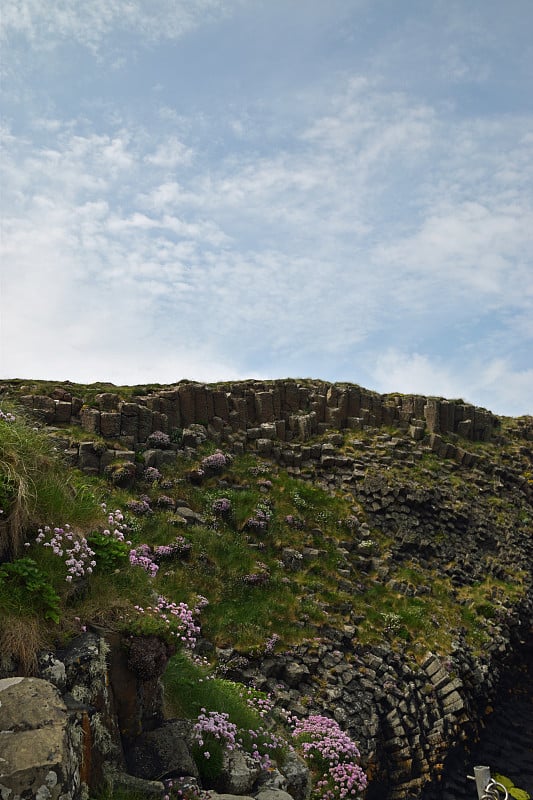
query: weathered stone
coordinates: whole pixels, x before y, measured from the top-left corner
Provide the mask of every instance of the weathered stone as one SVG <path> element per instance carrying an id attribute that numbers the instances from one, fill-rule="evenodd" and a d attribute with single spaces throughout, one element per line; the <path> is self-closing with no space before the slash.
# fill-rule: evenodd
<path id="1" fill-rule="evenodd" d="M 95 450 L 94 443 L 92 442 L 84 442 L 79 444 L 78 453 L 78 464 L 80 469 L 83 470 L 92 469 L 98 472 L 100 467 L 100 455 L 99 451 Z"/>
<path id="2" fill-rule="evenodd" d="M 272 449 L 272 442 L 270 439 L 260 438 L 256 440 L 256 446 L 258 454 L 266 457 L 270 456 Z"/>
<path id="3" fill-rule="evenodd" d="M 186 520 L 187 524 L 194 525 L 200 525 L 205 523 L 205 518 L 199 514 L 187 507 L 180 506 L 176 508 L 176 514 L 180 516 Z"/>
<path id="4" fill-rule="evenodd" d="M 214 415 L 220 418 L 226 422 L 229 421 L 229 410 L 228 396 L 225 391 L 215 391 L 212 393 L 213 403 Z"/>
<path id="5" fill-rule="evenodd" d="M 89 433 L 93 433 L 100 434 L 100 413 L 97 409 L 93 409 L 88 407 L 83 407 L 80 412 L 81 426 L 83 430 Z"/>
<path id="6" fill-rule="evenodd" d="M 33 415 L 42 421 L 50 424 L 54 422 L 56 406 L 53 399 L 44 395 L 35 395 L 33 398 Z"/>
<path id="7" fill-rule="evenodd" d="M 292 688 L 299 686 L 310 674 L 309 668 L 304 664 L 291 661 L 285 667 L 283 674 L 284 681 Z"/>
<path id="8" fill-rule="evenodd" d="M 119 398 L 118 394 L 110 392 L 106 392 L 96 395 L 95 399 L 101 412 L 114 412 L 118 411 L 119 407 Z"/>
<path id="9" fill-rule="evenodd" d="M 308 800 L 311 792 L 311 779 L 309 770 L 302 758 L 293 751 L 289 751 L 284 760 L 283 765 L 280 770 L 287 780 L 287 792 L 296 800 Z"/>
<path id="10" fill-rule="evenodd" d="M 164 784 L 160 781 L 153 781 L 140 778 L 117 769 L 114 765 L 106 764 L 104 768 L 104 777 L 105 787 L 112 797 L 119 791 L 141 797 L 147 800 L 161 800 L 164 790 Z"/>
<path id="11" fill-rule="evenodd" d="M 255 794 L 255 800 L 293 800 L 293 797 L 287 792 L 281 789 L 271 788 L 264 788 Z"/>
<path id="12" fill-rule="evenodd" d="M 66 707 L 55 687 L 47 681 L 34 678 L 13 678 L 0 680 L 0 793 L 3 798 L 18 797 L 22 800 L 33 798 L 56 800 L 61 796 L 61 800 L 75 800 L 80 797 L 81 733 L 75 720 L 69 722 Z"/>
<path id="13" fill-rule="evenodd" d="M 256 418 L 259 423 L 273 422 L 275 418 L 274 415 L 273 398 L 271 392 L 258 392 L 255 396 L 255 408 Z"/>
<path id="14" fill-rule="evenodd" d="M 260 773 L 261 769 L 257 762 L 242 751 L 236 750 L 230 752 L 226 750 L 223 755 L 223 762 L 221 772 L 215 782 L 215 789 L 220 792 L 241 795 L 249 793 L 252 789 L 256 780 Z"/>
<path id="15" fill-rule="evenodd" d="M 191 776 L 198 777 L 198 770 L 189 750 L 185 736 L 190 739 L 190 729 L 184 732 L 184 725 L 180 722 L 168 721 L 161 726 L 138 737 L 128 751 L 126 757 L 130 772 L 134 775 L 143 778 L 153 780 L 162 780 L 167 777 Z"/>
<path id="16" fill-rule="evenodd" d="M 60 424 L 69 422 L 72 414 L 72 406 L 71 402 L 68 402 L 56 400 L 55 403 L 54 422 Z"/>
<path id="17" fill-rule="evenodd" d="M 465 419 L 457 423 L 457 433 L 462 437 L 469 439 L 473 439 L 473 424 L 471 419 Z"/>
<path id="18" fill-rule="evenodd" d="M 132 403 L 123 403 L 121 406 L 121 435 L 126 436 L 133 436 L 137 441 L 138 435 L 138 427 L 139 405 Z"/>
<path id="19" fill-rule="evenodd" d="M 102 436 L 110 438 L 114 438 L 119 436 L 121 431 L 121 414 L 118 412 L 101 412 L 100 417 L 100 431 Z"/>

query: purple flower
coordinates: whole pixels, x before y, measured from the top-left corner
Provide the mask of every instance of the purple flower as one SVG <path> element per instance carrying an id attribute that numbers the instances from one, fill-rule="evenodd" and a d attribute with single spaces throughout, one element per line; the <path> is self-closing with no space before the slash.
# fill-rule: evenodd
<path id="1" fill-rule="evenodd" d="M 157 481 L 162 477 L 160 472 L 157 468 L 153 467 L 147 467 L 144 471 L 143 476 L 143 480 L 148 483 L 153 483 Z"/>
<path id="2" fill-rule="evenodd" d="M 128 502 L 127 505 L 128 510 L 136 516 L 140 516 L 152 513 L 149 503 L 143 499 L 138 500 L 133 500 Z"/>
<path id="3" fill-rule="evenodd" d="M 215 474 L 222 471 L 228 465 L 228 458 L 221 450 L 217 450 L 212 454 L 203 458 L 201 462 L 201 468 L 207 473 Z"/>
<path id="4" fill-rule="evenodd" d="M 215 499 L 212 504 L 212 510 L 214 514 L 222 516 L 228 515 L 231 511 L 231 502 L 228 498 L 224 497 Z"/>
<path id="5" fill-rule="evenodd" d="M 151 448 L 158 449 L 169 449 L 171 446 L 171 441 L 169 435 L 161 431 L 155 431 L 148 436 L 147 442 L 147 446 Z"/>

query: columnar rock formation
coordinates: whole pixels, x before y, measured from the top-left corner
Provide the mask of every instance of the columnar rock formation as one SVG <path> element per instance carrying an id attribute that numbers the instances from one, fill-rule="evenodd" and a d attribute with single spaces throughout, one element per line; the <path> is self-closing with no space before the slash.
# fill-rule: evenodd
<path id="1" fill-rule="evenodd" d="M 228 439 L 238 432 L 246 432 L 249 439 L 265 438 L 281 441 L 306 440 L 329 429 L 359 429 L 365 426 L 400 426 L 410 430 L 413 438 L 421 438 L 424 433 L 457 434 L 463 438 L 475 441 L 488 441 L 494 428 L 498 426 L 498 418 L 488 411 L 460 401 L 410 395 L 381 395 L 351 384 L 331 384 L 309 381 L 278 380 L 270 382 L 247 381 L 233 384 L 205 385 L 186 382 L 127 402 L 120 399 L 118 394 L 107 392 L 98 395 L 90 407 L 64 389 L 56 389 L 55 396 L 27 395 L 20 398 L 23 403 L 46 423 L 53 425 L 79 421 L 84 431 L 112 439 L 120 437 L 132 444 L 145 442 L 151 432 L 160 431 L 167 433 L 199 424 Z"/>
<path id="2" fill-rule="evenodd" d="M 86 404 L 74 388 L 58 387 L 48 395 L 26 394 L 20 400 L 41 421 L 56 428 L 54 438 L 72 462 L 89 474 L 99 474 L 123 461 L 142 469 L 194 458 L 196 448 L 208 439 L 235 453 L 254 451 L 293 475 L 350 498 L 354 505 L 353 526 L 338 547 L 338 581 L 346 593 L 356 593 L 359 572 L 375 575 L 375 581 L 399 596 L 431 595 L 431 586 L 397 579 L 395 565 L 407 563 L 447 581 L 459 604 L 459 590 L 489 577 L 507 579 L 518 571 L 527 575 L 533 559 L 531 531 L 533 440 L 532 420 L 514 421 L 516 446 L 495 461 L 482 445 L 502 437 L 501 420 L 490 412 L 457 400 L 396 395 L 380 395 L 353 385 L 285 380 L 268 382 L 251 381 L 207 386 L 188 382 L 122 400 L 116 392 L 103 392 Z M 420 798 L 425 783 L 439 775 L 449 750 L 477 738 L 498 688 L 498 680 L 531 625 L 533 599 L 525 593 L 517 603 L 495 590 L 490 611 L 491 641 L 481 652 L 474 652 L 463 630 L 456 631 L 447 657 L 423 650 L 415 660 L 406 646 L 384 639 L 379 645 L 359 645 L 357 635 L 359 620 L 350 605 L 340 610 L 345 625 L 323 626 L 317 639 L 275 656 L 245 656 L 230 649 L 218 655 L 227 676 L 272 692 L 279 706 L 296 714 L 325 713 L 335 718 L 357 741 L 372 779 L 368 800 Z M 321 554 L 306 546 L 300 553 L 285 547 L 279 554 L 290 571 Z M 150 435 L 160 430 L 171 437 L 169 449 L 150 448 Z M 135 690 L 114 698 L 117 715 L 126 715 Z M 372 550 L 372 530 L 380 530 L 388 541 L 386 553 Z M 73 438 L 61 428 L 75 424 L 84 434 Z M 193 517 L 182 524 L 197 523 L 199 516 L 187 509 Z M 115 730 L 109 740 L 121 745 Z M 105 703 L 97 712 L 105 718 Z M 428 471 L 427 456 L 434 460 Z"/>

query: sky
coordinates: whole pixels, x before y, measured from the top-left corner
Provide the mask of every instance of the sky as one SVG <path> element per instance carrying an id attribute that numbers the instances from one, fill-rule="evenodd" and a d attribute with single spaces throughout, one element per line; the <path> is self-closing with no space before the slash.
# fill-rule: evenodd
<path id="1" fill-rule="evenodd" d="M 533 411 L 533 5 L 529 0 L 202 0 L 3 0 L 0 20 L 1 122 L 1 258 L 0 377 L 133 384 L 293 377 L 352 382 L 381 393 L 400 392 L 458 398 L 512 417 Z"/>

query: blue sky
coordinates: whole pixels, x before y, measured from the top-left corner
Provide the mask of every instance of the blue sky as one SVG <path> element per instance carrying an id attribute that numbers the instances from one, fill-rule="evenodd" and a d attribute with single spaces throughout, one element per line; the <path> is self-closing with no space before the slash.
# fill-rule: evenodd
<path id="1" fill-rule="evenodd" d="M 2 119 L 2 251 L 0 376 L 82 381 L 106 380 L 118 383 L 233 380 L 246 378 L 306 377 L 356 382 L 370 389 L 459 397 L 505 415 L 533 413 L 533 4 L 528 0 L 142 0 L 4 0 L 1 21 Z"/>

